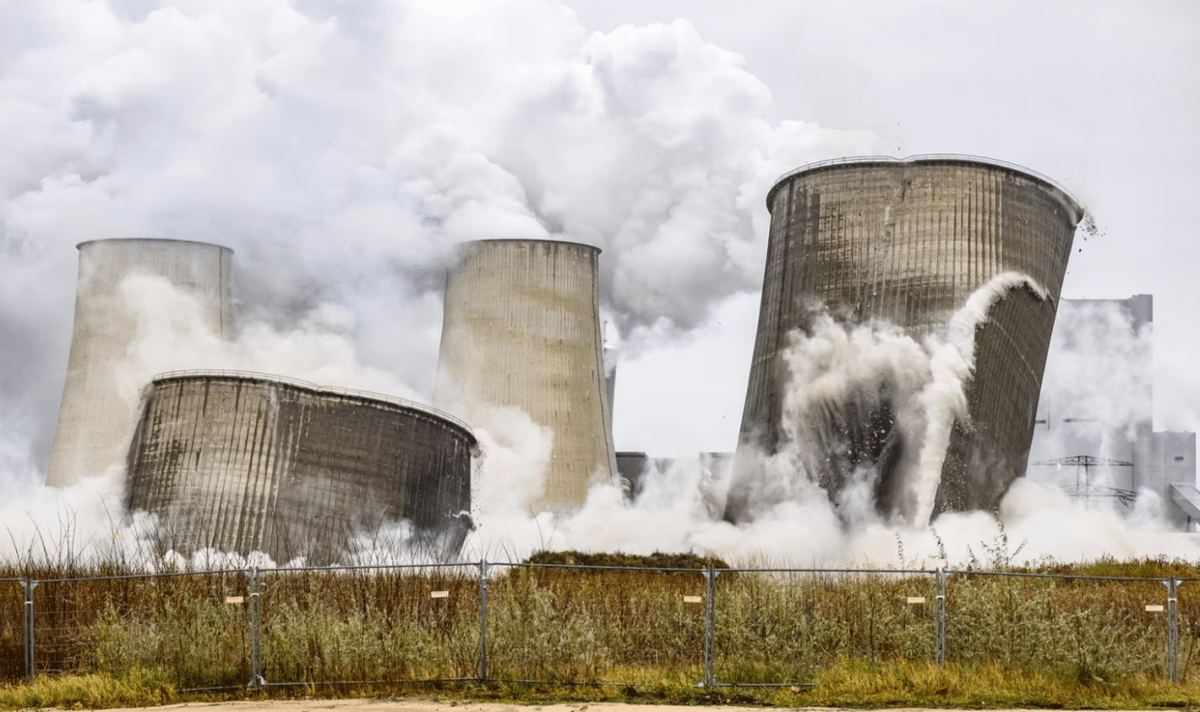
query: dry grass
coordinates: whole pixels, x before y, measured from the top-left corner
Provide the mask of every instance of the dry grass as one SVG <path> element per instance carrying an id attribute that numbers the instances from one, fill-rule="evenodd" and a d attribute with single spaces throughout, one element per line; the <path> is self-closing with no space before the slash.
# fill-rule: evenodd
<path id="1" fill-rule="evenodd" d="M 1191 564 L 1158 561 L 1102 562 L 1081 566 L 1047 566 L 1042 573 L 1144 577 L 1142 582 L 1000 577 L 974 572 L 951 575 L 947 585 L 946 668 L 934 666 L 934 577 L 926 574 L 780 574 L 726 571 L 716 577 L 714 671 L 720 683 L 796 682 L 795 688 L 694 688 L 704 675 L 705 606 L 706 580 L 699 570 L 675 573 L 494 566 L 486 587 L 488 682 L 450 685 L 458 694 L 488 698 L 614 699 L 850 706 L 1060 706 L 1123 707 L 1191 705 L 1199 701 L 1192 679 L 1200 622 L 1200 580 L 1180 587 L 1180 670 L 1184 685 L 1166 682 L 1166 617 L 1144 606 L 1166 602 L 1161 577 L 1200 577 Z M 130 573 L 111 568 L 36 572 L 44 580 L 36 590 L 38 681 L 24 687 L 20 586 L 0 581 L 0 675 L 11 683 L 0 695 L 0 706 L 146 704 L 177 698 L 175 690 L 219 686 L 241 691 L 252 677 L 250 607 L 226 599 L 247 595 L 247 576 L 240 572 L 78 580 L 89 576 Z M 447 689 L 444 679 L 477 677 L 481 638 L 478 566 L 397 571 L 262 572 L 261 589 L 263 675 L 269 683 L 301 682 L 294 692 L 330 694 Z M 0 571 L 0 578 L 24 577 L 28 570 Z"/>

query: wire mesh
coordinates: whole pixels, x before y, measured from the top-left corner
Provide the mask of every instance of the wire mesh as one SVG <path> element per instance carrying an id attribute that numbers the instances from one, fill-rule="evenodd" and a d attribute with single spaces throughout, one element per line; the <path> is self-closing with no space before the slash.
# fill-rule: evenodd
<path id="1" fill-rule="evenodd" d="M 842 572 L 738 570 L 720 573 L 716 581 L 714 676 L 719 685 L 793 685 L 809 683 L 820 669 L 842 659 L 858 659 L 873 662 L 898 659 L 934 660 L 935 653 L 935 591 L 933 575 L 923 572 Z"/>
<path id="2" fill-rule="evenodd" d="M 25 606 L 24 581 L 0 580 L 0 672 L 7 683 L 27 677 L 25 610 L 32 612 L 36 674 L 146 671 L 180 689 L 237 688 L 262 685 L 343 685 L 479 679 L 579 684 L 797 685 L 812 681 L 820 670 L 850 659 L 874 665 L 900 659 L 939 661 L 940 650 L 951 663 L 985 664 L 1097 682 L 1133 674 L 1187 681 L 1200 651 L 1200 580 L 1105 577 L 970 571 L 946 571 L 944 645 L 939 647 L 937 571 L 719 570 L 710 585 L 705 570 L 479 563 L 111 576 L 33 581 L 32 607 Z"/>
<path id="3" fill-rule="evenodd" d="M 0 683 L 14 683 L 26 678 L 24 643 L 25 634 L 24 627 L 24 593 L 19 581 L 14 579 L 0 580 Z"/>
<path id="4" fill-rule="evenodd" d="M 1177 584 L 1178 616 L 1178 681 L 1184 683 L 1194 679 L 1200 669 L 1200 579 L 1180 579 Z"/>
<path id="5" fill-rule="evenodd" d="M 1167 591 L 1164 581 L 1042 575 L 1016 575 L 985 572 L 952 572 L 947 581 L 947 660 L 959 663 L 994 663 L 1011 670 L 1075 677 L 1084 682 L 1105 682 L 1133 673 L 1169 677 Z"/>
<path id="6" fill-rule="evenodd" d="M 210 684 L 241 686 L 249 675 L 248 636 L 244 606 L 227 603 L 245 594 L 244 574 L 237 572 L 138 577 L 95 577 L 83 579 L 41 581 L 36 589 L 33 608 L 35 632 L 35 671 L 38 675 L 102 671 L 118 675 L 137 668 L 149 670 L 180 688 Z"/>
<path id="7" fill-rule="evenodd" d="M 535 565 L 496 565 L 488 589 L 488 666 L 491 679 L 596 684 L 640 684 L 652 680 L 696 684 L 704 677 L 705 579 L 699 570 Z"/>
<path id="8" fill-rule="evenodd" d="M 262 673 L 266 684 L 347 685 L 370 683 L 469 678 L 476 677 L 480 647 L 480 599 L 477 566 L 438 566 L 432 565 L 385 568 L 271 571 L 262 573 Z"/>

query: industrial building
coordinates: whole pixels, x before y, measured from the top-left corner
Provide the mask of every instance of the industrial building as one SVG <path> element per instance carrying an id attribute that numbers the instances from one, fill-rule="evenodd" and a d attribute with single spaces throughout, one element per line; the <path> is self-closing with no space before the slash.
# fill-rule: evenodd
<path id="1" fill-rule="evenodd" d="M 1065 299 L 1061 302 L 1050 356 L 1035 423 L 1028 474 L 1031 479 L 1057 484 L 1085 506 L 1107 508 L 1129 514 L 1147 492 L 1161 497 L 1167 520 L 1180 531 L 1192 531 L 1200 520 L 1200 492 L 1196 487 L 1196 434 L 1153 430 L 1153 354 L 1152 350 L 1153 296 L 1143 293 L 1126 299 Z"/>
<path id="2" fill-rule="evenodd" d="M 111 239 L 79 243 L 79 267 L 73 332 L 58 425 L 52 447 L 46 483 L 55 487 L 64 487 L 123 464 L 138 409 L 138 387 L 123 393 L 117 370 L 136 336 L 136 315 L 118 289 L 125 277 L 140 274 L 165 278 L 172 286 L 195 299 L 212 332 L 226 339 L 232 332 L 231 249 L 202 242 L 155 239 Z"/>
<path id="3" fill-rule="evenodd" d="M 598 275 L 599 249 L 590 245 L 548 240 L 485 240 L 461 244 L 456 264 L 448 271 L 434 404 L 478 426 L 487 409 L 517 408 L 554 435 L 541 496 L 531 503 L 532 511 L 567 511 L 583 505 L 591 484 L 615 480 L 618 470 L 611 432 L 611 407 L 607 395 L 599 311 Z"/>
<path id="4" fill-rule="evenodd" d="M 215 371 L 159 374 L 148 387 L 143 411 L 128 454 L 129 508 L 158 514 L 163 547 L 187 554 L 203 549 L 242 553 L 265 552 L 279 563 L 303 556 L 309 565 L 329 565 L 353 548 L 355 537 L 370 537 L 386 523 L 407 520 L 412 527 L 408 540 L 380 543 L 440 559 L 456 555 L 470 529 L 470 477 L 475 438 L 467 424 L 427 407 L 381 395 L 318 387 L 308 383 L 261 374 Z"/>
<path id="5" fill-rule="evenodd" d="M 1053 182 L 1019 167 L 976 157 L 937 155 L 898 159 L 876 157 L 825 162 L 802 167 L 780 179 L 766 196 L 771 221 L 760 314 L 734 474 L 724 514 L 729 521 L 745 521 L 790 493 L 762 465 L 796 434 L 784 431 L 783 408 L 790 375 L 782 358 L 792 333 L 810 334 L 823 314 L 849 326 L 884 320 L 917 339 L 940 330 L 977 290 L 1006 273 L 1019 276 L 990 304 L 974 335 L 974 374 L 966 385 L 967 417 L 954 421 L 931 512 L 994 508 L 1013 479 L 1024 474 L 1045 358 L 1075 229 L 1084 214 L 1077 202 Z M 897 425 L 891 397 L 894 383 L 868 384 L 823 407 L 824 414 L 806 454 L 808 475 L 834 497 L 850 480 L 870 471 L 875 505 L 880 514 L 914 516 L 904 509 L 907 483 L 898 480 L 898 466 L 914 446 Z"/>

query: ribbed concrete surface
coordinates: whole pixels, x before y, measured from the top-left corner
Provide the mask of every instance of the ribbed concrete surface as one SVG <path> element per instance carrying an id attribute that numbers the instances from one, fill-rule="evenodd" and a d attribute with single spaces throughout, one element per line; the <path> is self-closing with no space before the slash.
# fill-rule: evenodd
<path id="1" fill-rule="evenodd" d="M 757 448 L 769 455 L 779 450 L 781 411 L 788 373 L 779 360 L 791 330 L 810 330 L 815 307 L 823 305 L 847 324 L 885 319 L 918 336 L 943 326 L 976 290 L 998 274 L 1014 271 L 1028 275 L 1051 295 L 1047 302 L 1023 287 L 1009 291 L 990 310 L 986 324 L 976 332 L 976 374 L 967 391 L 972 425 L 955 427 L 937 496 L 936 511 L 994 507 L 1012 479 L 1024 472 L 1047 347 L 1075 228 L 1083 213 L 1073 199 L 1050 182 L 1016 168 L 982 159 L 945 156 L 907 160 L 865 159 L 819 165 L 787 175 L 768 196 L 771 224 L 759 323 L 738 449 Z M 733 521 L 743 518 L 751 482 L 735 480 L 725 516 Z"/>
<path id="2" fill-rule="evenodd" d="M 456 554 L 468 530 L 470 520 L 456 515 L 469 512 L 471 459 L 474 437 L 465 426 L 431 409 L 251 374 L 204 372 L 157 377 L 152 383 L 129 455 L 129 506 L 160 515 L 166 545 L 188 554 L 204 547 L 245 554 L 261 550 L 280 563 L 302 555 L 314 566 L 337 562 L 355 533 L 373 534 L 383 522 L 406 518 L 414 524 L 418 552 L 444 556 Z"/>
<path id="3" fill-rule="evenodd" d="M 466 243 L 461 247 L 458 264 L 448 273 L 443 328 L 434 404 L 473 422 L 480 406 L 517 407 L 536 423 L 553 431 L 553 448 L 541 498 L 532 503 L 533 509 L 567 510 L 582 505 L 592 482 L 614 478 L 617 467 L 611 434 L 602 357 L 602 342 L 598 311 L 598 248 L 566 241 L 498 240 Z"/>
<path id="4" fill-rule="evenodd" d="M 123 464 L 136 417 L 137 393 L 124 396 L 118 390 L 115 368 L 123 361 L 136 333 L 136 317 L 118 291 L 123 278 L 133 274 L 157 275 L 196 299 L 213 333 L 229 338 L 232 331 L 231 249 L 201 242 L 149 239 L 115 239 L 80 243 L 79 248 L 79 272 L 73 334 L 59 419 L 48 470 L 47 485 L 62 487 L 104 472 L 108 467 Z"/>

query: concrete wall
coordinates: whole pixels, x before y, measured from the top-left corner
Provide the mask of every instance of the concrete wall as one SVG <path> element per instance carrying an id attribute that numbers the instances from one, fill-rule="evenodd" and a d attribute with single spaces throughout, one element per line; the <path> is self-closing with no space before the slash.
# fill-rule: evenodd
<path id="1" fill-rule="evenodd" d="M 1166 518 L 1181 530 L 1189 526 L 1193 518 L 1173 501 L 1172 485 L 1185 485 L 1195 491 L 1195 434 L 1153 431 L 1153 351 L 1149 333 L 1153 323 L 1153 298 L 1143 293 L 1126 299 L 1080 300 L 1062 299 L 1036 420 L 1028 474 L 1034 480 L 1060 486 L 1093 508 L 1105 508 L 1127 515 L 1141 504 L 1130 497 L 1149 491 L 1163 499 Z M 1103 462 L 1086 470 L 1061 461 L 1082 456 L 1097 458 Z"/>
<path id="2" fill-rule="evenodd" d="M 617 469 L 611 433 L 598 310 L 598 248 L 567 242 L 526 240 L 472 241 L 461 246 L 458 264 L 448 272 L 443 327 L 434 403 L 478 426 L 483 406 L 514 407 L 526 413 L 535 423 L 553 431 L 553 447 L 541 497 L 531 504 L 534 510 L 567 510 L 583 505 L 590 484 L 614 478 Z"/>
<path id="3" fill-rule="evenodd" d="M 1196 434 L 1183 432 L 1140 432 L 1136 441 L 1134 459 L 1134 485 L 1136 489 L 1145 488 L 1163 497 L 1164 515 L 1178 529 L 1184 531 L 1190 530 L 1194 520 L 1187 512 L 1172 501 L 1171 484 L 1196 485 Z"/>
<path id="4" fill-rule="evenodd" d="M 966 390 L 972 427 L 955 426 L 936 498 L 935 511 L 992 508 L 1014 477 L 1024 473 L 1045 356 L 1074 232 L 1083 212 L 1073 199 L 1048 181 L 1011 166 L 969 157 L 940 156 L 911 159 L 854 159 L 802 168 L 780 180 L 768 195 L 771 224 L 758 329 L 738 450 L 774 454 L 786 438 L 779 428 L 788 374 L 780 358 L 792 330 L 809 331 L 817 309 L 823 307 L 846 324 L 886 319 L 918 337 L 941 328 L 974 291 L 1002 272 L 1025 273 L 1051 294 L 1048 302 L 1022 286 L 1008 290 L 993 306 L 984 325 L 976 331 L 976 374 Z M 893 457 L 897 444 L 887 415 L 851 403 L 845 410 L 866 420 L 838 426 L 873 441 L 862 449 L 882 451 L 875 457 Z M 737 466 L 725 516 L 735 522 L 748 516 L 747 503 L 755 497 L 759 473 Z M 819 475 L 828 491 L 850 475 L 833 465 Z M 876 491 L 878 507 L 886 514 L 893 493 L 885 480 Z M 838 463 L 840 455 L 830 450 L 828 461 Z"/>
<path id="5" fill-rule="evenodd" d="M 227 338 L 232 331 L 231 249 L 200 242 L 147 239 L 118 239 L 86 242 L 79 244 L 79 271 L 73 335 L 59 419 L 48 468 L 47 484 L 58 487 L 71 485 L 85 477 L 102 474 L 109 466 L 122 465 L 136 418 L 137 399 L 142 383 L 122 393 L 116 372 L 136 334 L 136 315 L 119 293 L 122 280 L 135 273 L 162 277 L 197 300 L 213 332 Z"/>
<path id="6" fill-rule="evenodd" d="M 224 372 L 199 372 L 158 376 L 148 388 L 144 408 L 129 454 L 129 507 L 159 514 L 164 545 L 188 554 L 204 547 L 245 554 L 261 550 L 280 563 L 302 555 L 314 566 L 337 562 L 355 535 L 375 533 L 383 522 L 409 519 L 415 528 L 414 550 L 442 558 L 456 554 L 469 528 L 471 453 L 476 441 L 466 426 L 434 410 L 408 403 L 251 374 Z"/>

